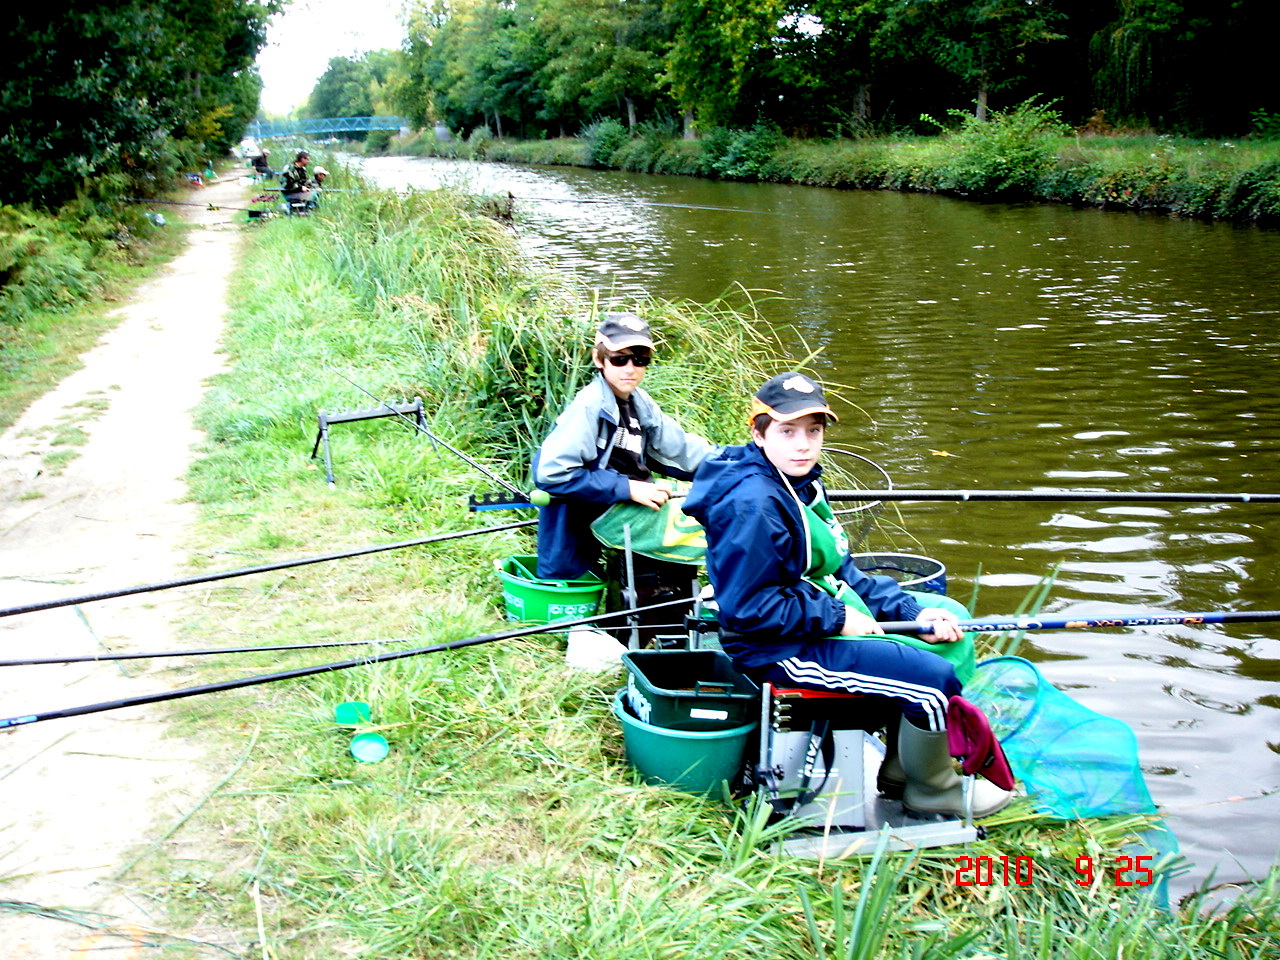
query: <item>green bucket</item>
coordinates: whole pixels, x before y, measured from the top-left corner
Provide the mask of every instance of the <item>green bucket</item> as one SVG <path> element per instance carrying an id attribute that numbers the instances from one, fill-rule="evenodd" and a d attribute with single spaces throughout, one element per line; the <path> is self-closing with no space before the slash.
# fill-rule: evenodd
<path id="1" fill-rule="evenodd" d="M 592 574 L 573 580 L 540 580 L 535 577 L 536 557 L 517 555 L 494 561 L 497 574 L 502 583 L 505 608 L 508 620 L 536 623 L 547 623 L 579 619 L 596 614 L 605 586 L 604 582 Z"/>
<path id="2" fill-rule="evenodd" d="M 747 743 L 757 724 L 753 722 L 721 730 L 685 730 L 655 726 L 641 721 L 629 712 L 625 705 L 625 688 L 617 693 L 613 703 L 613 711 L 622 724 L 626 757 L 629 764 L 642 775 L 646 783 L 655 784 L 661 783 L 689 793 L 707 793 L 717 791 L 722 781 L 734 782 L 741 768 Z"/>

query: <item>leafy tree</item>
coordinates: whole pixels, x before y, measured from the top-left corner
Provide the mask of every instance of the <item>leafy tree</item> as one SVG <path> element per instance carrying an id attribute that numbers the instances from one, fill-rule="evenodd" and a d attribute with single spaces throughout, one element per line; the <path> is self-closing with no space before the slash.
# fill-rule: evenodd
<path id="1" fill-rule="evenodd" d="M 265 22 L 282 0 L 102 0 L 91 5 L 52 0 L 17 8 L 0 46 L 3 65 L 0 79 L 0 197 L 7 202 L 27 201 L 52 208 L 74 195 L 84 177 L 118 171 L 136 180 L 147 178 L 171 152 L 164 136 L 197 140 L 193 150 L 219 150 L 238 139 L 254 110 L 259 86 L 252 63 L 265 40 Z"/>
<path id="2" fill-rule="evenodd" d="M 1227 133 L 1247 131 L 1252 110 L 1280 108 L 1280 90 L 1268 57 L 1273 34 L 1274 4 L 1257 0 L 1116 0 L 1115 19 L 1093 35 L 1097 103 L 1118 120 L 1184 130 L 1191 133 Z"/>
<path id="3" fill-rule="evenodd" d="M 864 0 L 852 3 L 841 0 L 814 0 L 790 4 L 773 38 L 774 57 L 770 63 L 764 85 L 780 101 L 779 120 L 794 127 L 803 123 L 834 124 L 852 129 L 865 128 L 872 118 L 871 93 L 873 84 L 879 79 L 884 58 L 875 40 L 884 20 L 884 0 Z"/>
<path id="4" fill-rule="evenodd" d="M 548 116 L 563 119 L 566 114 L 589 117 L 623 108 L 629 128 L 636 126 L 638 107 L 652 108 L 660 96 L 658 79 L 672 30 L 662 13 L 661 0 L 541 0 L 537 8 L 537 26 L 547 58 L 537 77 L 545 92 Z"/>
<path id="5" fill-rule="evenodd" d="M 881 30 L 882 43 L 896 45 L 901 54 L 935 59 L 976 96 L 976 118 L 985 119 L 990 94 L 1010 85 L 1024 69 L 1029 47 L 1063 38 L 1056 28 L 1062 16 L 1050 0 L 895 0 L 886 9 L 887 18 Z"/>
<path id="6" fill-rule="evenodd" d="M 401 54 L 395 50 L 371 51 L 358 58 L 332 57 L 325 72 L 318 80 L 300 114 L 308 118 L 355 117 L 377 115 L 389 115 L 388 87 L 403 70 L 400 62 Z"/>
<path id="7" fill-rule="evenodd" d="M 411 71 L 419 80 L 423 98 L 430 97 L 435 113 L 452 127 L 472 127 L 492 123 L 497 135 L 503 136 L 503 117 L 521 124 L 536 117 L 544 101 L 535 77 L 545 60 L 538 47 L 534 25 L 533 0 L 480 0 L 472 5 L 458 8 L 432 7 L 421 12 L 411 25 L 410 46 Z"/>
<path id="8" fill-rule="evenodd" d="M 666 0 L 666 8 L 675 28 L 674 42 L 667 59 L 666 77 L 674 96 L 686 114 L 686 121 L 693 118 L 705 128 L 729 122 L 737 106 L 744 85 L 763 55 L 768 56 L 771 41 L 785 8 L 783 0 Z"/>

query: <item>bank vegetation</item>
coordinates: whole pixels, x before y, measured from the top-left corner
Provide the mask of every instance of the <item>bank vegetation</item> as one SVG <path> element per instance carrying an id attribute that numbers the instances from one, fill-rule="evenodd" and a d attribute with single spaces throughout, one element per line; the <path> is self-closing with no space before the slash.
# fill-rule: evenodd
<path id="1" fill-rule="evenodd" d="M 748 129 L 716 128 L 698 140 L 683 140 L 671 126 L 644 126 L 634 135 L 616 120 L 589 125 L 579 137 L 523 141 L 498 139 L 483 127 L 465 139 L 443 141 L 428 133 L 392 147 L 398 152 L 533 164 L 570 165 L 743 181 L 790 183 L 837 188 L 925 192 L 978 201 L 1035 201 L 1270 226 L 1280 225 L 1280 137 L 1252 136 L 1237 140 L 1203 140 L 1113 129 L 1103 123 L 1072 130 L 1058 111 L 1033 99 L 1005 111 L 992 111 L 984 122 L 958 111 L 935 119 L 935 135 L 822 140 L 789 138 L 776 126 L 761 123 Z"/>

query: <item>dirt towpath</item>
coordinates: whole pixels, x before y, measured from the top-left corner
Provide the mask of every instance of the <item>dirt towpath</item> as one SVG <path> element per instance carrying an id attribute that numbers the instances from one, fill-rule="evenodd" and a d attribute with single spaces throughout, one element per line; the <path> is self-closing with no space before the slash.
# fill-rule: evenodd
<path id="1" fill-rule="evenodd" d="M 30 407 L 0 441 L 0 609 L 183 576 L 188 536 L 196 516 L 183 479 L 199 438 L 191 412 L 222 363 L 218 348 L 226 307 L 225 291 L 247 219 L 243 211 L 159 206 L 168 220 L 180 215 L 196 225 L 189 249 L 118 309 L 124 320 L 83 358 L 84 367 Z M 159 955 L 165 937 L 161 912 L 146 891 L 134 885 L 126 867 L 203 799 L 221 771 L 206 767 L 199 743 L 169 735 L 158 705 L 46 721 L 0 731 L 0 954 L 4 960 L 65 960 L 101 956 L 132 960 Z M 0 659 L 180 648 L 176 627 L 193 596 L 181 589 L 0 618 Z M 144 660 L 114 663 L 0 667 L 0 719 L 157 692 L 184 684 L 172 674 L 152 673 Z M 244 207 L 254 188 L 233 177 L 190 195 L 194 202 Z M 226 951 L 193 944 L 176 956 L 228 956 Z M 59 468 L 57 454 L 79 453 Z M 164 843 L 182 844 L 180 832 Z"/>

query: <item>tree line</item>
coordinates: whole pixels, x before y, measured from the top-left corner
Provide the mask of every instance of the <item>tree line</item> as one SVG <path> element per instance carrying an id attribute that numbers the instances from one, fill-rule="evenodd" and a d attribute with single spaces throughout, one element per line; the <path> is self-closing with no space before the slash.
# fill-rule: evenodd
<path id="1" fill-rule="evenodd" d="M 1265 0 L 636 0 L 427 0 L 412 5 L 396 105 L 422 125 L 438 119 L 454 129 L 489 128 L 494 135 L 533 138 L 571 134 L 599 119 L 702 130 L 772 124 L 793 135 L 818 137 L 921 131 L 924 116 L 962 108 L 982 117 L 989 105 L 1013 105 L 1039 94 L 1075 123 L 1135 127 L 1196 136 L 1239 136 L 1280 109 L 1280 84 L 1263 57 L 1273 10 Z"/>
<path id="2" fill-rule="evenodd" d="M 268 17 L 282 9 L 286 0 L 96 0 L 91 4 L 70 0 L 45 0 L 12 8 L 0 33 L 0 203 L 30 202 L 47 210 L 60 206 L 90 185 L 107 196 L 147 190 L 184 169 L 203 169 L 210 160 L 227 154 L 256 114 L 262 85 L 253 62 L 265 43 Z"/>

